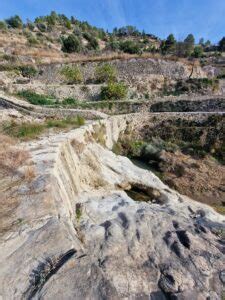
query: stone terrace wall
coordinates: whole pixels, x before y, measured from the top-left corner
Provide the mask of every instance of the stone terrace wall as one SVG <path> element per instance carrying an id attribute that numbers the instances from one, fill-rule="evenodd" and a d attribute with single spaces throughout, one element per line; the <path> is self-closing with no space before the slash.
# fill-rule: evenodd
<path id="1" fill-rule="evenodd" d="M 153 59 L 135 58 L 137 59 L 121 60 L 116 60 L 109 62 L 109 63 L 117 68 L 118 72 L 119 78 L 129 82 L 135 78 L 144 78 L 146 82 L 146 80 L 152 76 L 162 76 L 166 78 L 175 79 L 184 79 L 189 77 L 192 71 L 192 66 L 185 64 L 181 62 L 161 60 L 162 59 Z M 59 75 L 59 71 L 62 66 L 61 64 L 55 65 L 48 65 L 40 67 L 42 71 L 38 78 L 39 79 L 47 83 L 58 83 L 62 81 L 62 79 Z M 84 81 L 93 81 L 95 69 L 97 65 L 104 63 L 92 62 L 88 62 L 86 63 L 82 63 L 74 64 L 80 67 L 84 75 Z M 203 71 L 201 67 L 195 67 L 192 77 L 195 78 L 199 78 L 206 77 L 207 73 Z"/>

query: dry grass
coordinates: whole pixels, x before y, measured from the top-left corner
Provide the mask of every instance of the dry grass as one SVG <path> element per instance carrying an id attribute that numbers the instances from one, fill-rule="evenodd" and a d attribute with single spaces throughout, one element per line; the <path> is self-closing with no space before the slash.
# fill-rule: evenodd
<path id="1" fill-rule="evenodd" d="M 4 234 L 10 230 L 13 230 L 15 224 L 11 222 L 13 220 L 12 216 L 14 216 L 17 208 L 19 206 L 19 202 L 18 198 L 12 195 L 7 195 L 6 197 L 6 194 L 0 191 L 0 236 L 4 235 Z"/>
<path id="2" fill-rule="evenodd" d="M 59 51 L 51 49 L 35 48 L 28 48 L 22 47 L 24 48 L 14 48 L 13 54 L 18 56 L 27 56 L 36 59 L 36 63 L 41 66 L 44 65 L 63 63 L 65 64 L 70 63 L 77 63 L 100 62 L 109 62 L 115 60 L 125 60 L 137 58 L 152 59 L 162 59 L 166 61 L 171 61 L 182 62 L 188 65 L 193 65 L 193 63 L 184 58 L 180 58 L 173 56 L 163 56 L 159 54 L 148 53 L 144 53 L 140 55 L 134 54 L 135 55 L 123 53 L 110 53 L 98 55 L 89 56 L 85 55 L 77 54 L 64 55 L 59 49 Z M 26 65 L 32 65 L 32 63 L 26 63 Z M 198 64 L 196 61 L 196 65 Z M 22 63 L 19 64 L 22 65 Z"/>
<path id="3" fill-rule="evenodd" d="M 29 166 L 25 168 L 24 173 L 24 179 L 29 182 L 31 182 L 36 176 L 35 170 L 34 166 Z"/>
<path id="4" fill-rule="evenodd" d="M 26 162 L 29 157 L 29 153 L 27 151 L 16 148 L 15 145 L 16 141 L 7 136 L 0 134 L 0 173 L 4 174 L 17 172 L 15 171 Z"/>

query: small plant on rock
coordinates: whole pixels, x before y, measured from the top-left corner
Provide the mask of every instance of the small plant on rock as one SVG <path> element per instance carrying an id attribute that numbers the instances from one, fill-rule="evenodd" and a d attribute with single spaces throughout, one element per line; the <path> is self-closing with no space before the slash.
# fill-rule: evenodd
<path id="1" fill-rule="evenodd" d="M 109 64 L 105 64 L 98 66 L 95 71 L 95 76 L 97 83 L 112 82 L 116 81 L 117 73 L 115 67 Z"/>
<path id="2" fill-rule="evenodd" d="M 72 84 L 81 83 L 83 80 L 83 76 L 80 70 L 77 66 L 65 66 L 60 70 L 60 74 L 63 75 L 66 80 L 67 80 L 68 84 Z"/>
<path id="3" fill-rule="evenodd" d="M 127 95 L 128 89 L 127 91 L 127 86 L 122 82 L 116 83 L 110 82 L 107 86 L 103 86 L 101 89 L 101 99 L 104 100 L 115 100 L 124 99 Z"/>
<path id="4" fill-rule="evenodd" d="M 19 67 L 19 68 L 23 77 L 25 77 L 32 78 L 36 76 L 38 72 L 36 68 L 32 66 L 23 66 Z"/>

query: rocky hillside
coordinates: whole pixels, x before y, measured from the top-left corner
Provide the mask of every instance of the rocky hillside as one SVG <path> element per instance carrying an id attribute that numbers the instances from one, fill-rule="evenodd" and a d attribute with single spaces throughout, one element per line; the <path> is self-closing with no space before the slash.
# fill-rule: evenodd
<path id="1" fill-rule="evenodd" d="M 4 214 L 1 218 L 1 296 L 5 299 L 35 298 L 52 299 L 72 298 L 81 299 L 87 298 L 98 299 L 125 299 L 129 297 L 137 298 L 166 299 L 175 297 L 187 299 L 210 298 L 221 298 L 224 281 L 224 237 L 225 219 L 206 205 L 198 204 L 170 189 L 151 173 L 134 166 L 127 158 L 117 156 L 109 151 L 126 127 L 127 122 L 124 117 L 105 120 L 68 133 L 47 137 L 25 145 L 30 156 L 19 169 L 15 177 L 7 176 L 1 180 L 1 192 L 6 191 L 0 203 Z M 137 202 L 128 196 L 128 191 L 138 191 L 146 194 L 146 201 Z"/>
<path id="2" fill-rule="evenodd" d="M 84 22 L 52 12 L 48 15 L 23 23 L 18 15 L 0 22 L 0 251 L 1 255 L 0 282 L 0 300 L 23 299 L 148 299 L 155 300 L 224 299 L 225 291 L 225 90 L 222 41 L 218 46 L 208 43 L 196 44 L 192 35 L 178 43 L 171 34 L 166 40 L 161 40 L 150 33 L 140 32 L 133 26 L 116 28 L 110 33 Z"/>

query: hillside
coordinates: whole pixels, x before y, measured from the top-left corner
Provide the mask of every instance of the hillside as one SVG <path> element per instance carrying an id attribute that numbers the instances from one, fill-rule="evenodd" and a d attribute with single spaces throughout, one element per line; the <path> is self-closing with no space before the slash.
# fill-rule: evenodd
<path id="1" fill-rule="evenodd" d="M 213 46 L 209 41 L 196 43 L 191 33 L 182 41 L 176 41 L 172 33 L 165 41 L 149 33 L 141 32 L 132 26 L 117 28 L 110 32 L 92 26 L 86 22 L 54 13 L 23 23 L 18 15 L 0 22 L 0 249 L 1 257 L 0 280 L 0 299 L 78 299 L 109 300 L 127 299 L 176 300 L 224 299 L 225 271 L 225 63 L 225 39 Z"/>

